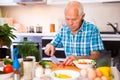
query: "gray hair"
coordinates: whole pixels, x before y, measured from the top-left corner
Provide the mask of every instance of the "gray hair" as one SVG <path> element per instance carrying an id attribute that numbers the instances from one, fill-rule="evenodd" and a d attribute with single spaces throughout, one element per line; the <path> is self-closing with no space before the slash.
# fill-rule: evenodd
<path id="1" fill-rule="evenodd" d="M 70 7 L 74 7 L 78 9 L 80 17 L 81 16 L 84 14 L 84 10 L 83 6 L 80 2 L 76 1 L 70 1 L 67 5 L 64 12 Z"/>

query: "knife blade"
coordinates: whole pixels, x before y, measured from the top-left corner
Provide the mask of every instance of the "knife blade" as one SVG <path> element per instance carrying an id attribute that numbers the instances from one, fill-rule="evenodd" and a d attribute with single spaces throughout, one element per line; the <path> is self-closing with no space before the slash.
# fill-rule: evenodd
<path id="1" fill-rule="evenodd" d="M 55 64 L 60 63 L 58 59 L 54 56 L 52 56 L 50 57 L 52 62 Z"/>

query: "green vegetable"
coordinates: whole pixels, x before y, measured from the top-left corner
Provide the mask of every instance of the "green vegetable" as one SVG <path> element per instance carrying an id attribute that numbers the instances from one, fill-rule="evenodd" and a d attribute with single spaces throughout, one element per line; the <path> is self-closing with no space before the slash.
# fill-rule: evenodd
<path id="1" fill-rule="evenodd" d="M 106 66 L 110 67 L 110 66 L 109 62 L 105 59 L 99 59 L 101 60 L 97 60 L 96 63 L 96 68 L 99 67 Z"/>
<path id="2" fill-rule="evenodd" d="M 91 64 L 95 65 L 96 64 L 96 60 L 92 60 L 91 63 Z"/>
<path id="3" fill-rule="evenodd" d="M 0 74 L 4 74 L 4 72 L 2 71 L 0 71 Z"/>
<path id="4" fill-rule="evenodd" d="M 3 60 L 5 65 L 7 64 L 11 64 L 11 66 L 13 62 L 9 59 L 8 58 L 4 58 Z"/>
<path id="5" fill-rule="evenodd" d="M 40 61 L 39 64 L 43 67 L 45 68 L 46 65 L 50 65 L 48 61 Z"/>

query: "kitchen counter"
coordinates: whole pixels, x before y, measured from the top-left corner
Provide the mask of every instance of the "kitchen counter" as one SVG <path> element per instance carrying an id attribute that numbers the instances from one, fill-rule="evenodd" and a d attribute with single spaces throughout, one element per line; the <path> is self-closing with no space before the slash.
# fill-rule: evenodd
<path id="1" fill-rule="evenodd" d="M 120 41 L 120 34 L 101 34 L 102 40 L 105 41 Z"/>
<path id="2" fill-rule="evenodd" d="M 21 36 L 35 36 L 48 37 L 53 37 L 57 34 L 54 32 L 52 33 L 15 33 L 15 35 L 19 36 L 23 35 Z M 105 41 L 120 41 L 120 34 L 101 34 L 102 40 Z"/>
<path id="3" fill-rule="evenodd" d="M 120 80 L 120 73 L 117 69 L 116 67 L 111 67 L 114 77 L 114 79 L 112 80 Z M 67 70 L 72 69 L 79 71 L 78 68 L 77 68 L 73 66 L 74 67 L 70 66 L 68 66 L 63 69 L 69 69 Z M 57 69 L 58 71 L 59 67 L 57 67 L 53 65 L 52 66 L 56 67 L 51 70 L 56 70 Z M 35 77 L 31 80 L 40 80 L 40 78 Z M 42 74 L 44 75 L 40 75 L 46 77 L 50 77 L 50 75 L 46 75 Z M 13 80 L 12 76 L 11 78 L 7 79 L 8 80 Z M 80 79 L 83 80 L 89 80 L 87 79 Z M 25 79 L 20 79 L 23 80 Z"/>

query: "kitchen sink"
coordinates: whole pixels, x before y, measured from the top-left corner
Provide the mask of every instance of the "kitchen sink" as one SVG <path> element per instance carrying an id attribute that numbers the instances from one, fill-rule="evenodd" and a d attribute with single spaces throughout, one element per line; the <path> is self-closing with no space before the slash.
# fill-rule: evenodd
<path id="1" fill-rule="evenodd" d="M 99 32 L 102 34 L 120 34 L 120 32 L 116 33 L 117 32 Z"/>

